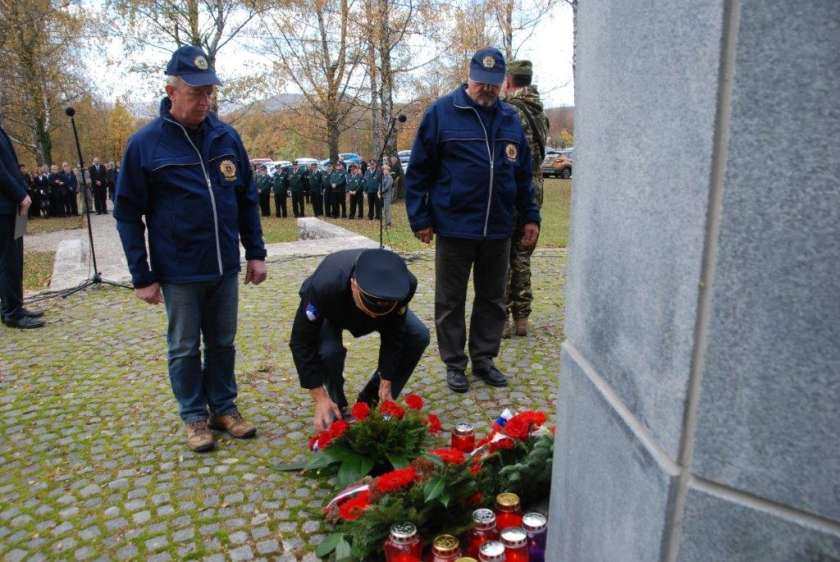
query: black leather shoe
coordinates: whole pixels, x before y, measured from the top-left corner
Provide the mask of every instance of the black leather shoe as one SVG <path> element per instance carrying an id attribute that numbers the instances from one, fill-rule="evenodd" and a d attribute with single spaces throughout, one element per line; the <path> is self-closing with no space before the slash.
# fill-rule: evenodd
<path id="1" fill-rule="evenodd" d="M 479 370 L 475 369 L 473 370 L 473 374 L 489 385 L 496 387 L 506 387 L 508 383 L 507 377 L 502 373 L 496 367 L 491 365 L 489 368 Z"/>
<path id="2" fill-rule="evenodd" d="M 459 369 L 447 369 L 446 377 L 447 381 L 447 384 L 452 391 L 460 393 L 466 393 L 469 389 L 469 381 L 466 376 L 464 371 Z"/>
<path id="3" fill-rule="evenodd" d="M 26 316 L 22 316 L 21 318 L 13 320 L 14 319 L 6 319 L 5 324 L 10 327 L 22 329 L 30 329 L 43 327 L 46 324 L 43 320 Z"/>
<path id="4" fill-rule="evenodd" d="M 32 309 L 22 308 L 21 310 L 24 316 L 32 318 L 39 318 L 43 316 L 44 312 L 40 310 L 36 309 Z"/>

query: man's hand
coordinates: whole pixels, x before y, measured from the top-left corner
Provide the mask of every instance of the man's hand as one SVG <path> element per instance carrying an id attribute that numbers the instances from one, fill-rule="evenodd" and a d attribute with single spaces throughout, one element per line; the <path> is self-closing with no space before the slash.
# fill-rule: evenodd
<path id="1" fill-rule="evenodd" d="M 385 380 L 380 377 L 379 386 L 379 390 L 378 394 L 380 403 L 387 401 L 393 400 L 392 392 L 391 387 L 391 381 Z"/>
<path id="2" fill-rule="evenodd" d="M 32 200 L 28 194 L 19 204 L 19 216 L 25 216 L 28 212 L 28 210 L 32 203 Z"/>
<path id="3" fill-rule="evenodd" d="M 247 260 L 246 271 L 245 284 L 252 283 L 255 285 L 262 283 L 267 277 L 267 272 L 264 260 L 255 260 Z"/>
<path id="4" fill-rule="evenodd" d="M 135 288 L 135 295 L 140 299 L 149 304 L 159 304 L 163 302 L 162 294 L 159 283 L 155 282 L 148 286 L 141 288 Z"/>
<path id="5" fill-rule="evenodd" d="M 434 237 L 433 228 L 428 226 L 427 228 L 419 230 L 414 232 L 415 237 L 416 237 L 422 242 L 428 244 L 432 241 Z"/>
<path id="6" fill-rule="evenodd" d="M 534 223 L 526 223 L 523 228 L 523 234 L 521 240 L 521 245 L 526 248 L 531 247 L 535 245 L 538 239 L 539 235 L 539 226 Z"/>
<path id="7" fill-rule="evenodd" d="M 315 411 L 313 421 L 314 427 L 317 432 L 325 431 L 331 425 L 334 420 L 342 419 L 342 415 L 340 409 L 330 398 L 324 387 L 319 387 L 310 390 L 311 395 L 315 401 Z"/>

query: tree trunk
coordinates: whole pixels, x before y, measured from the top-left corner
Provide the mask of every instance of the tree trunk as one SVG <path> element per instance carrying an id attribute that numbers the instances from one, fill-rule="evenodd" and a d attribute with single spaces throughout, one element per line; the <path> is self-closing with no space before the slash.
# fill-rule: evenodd
<path id="1" fill-rule="evenodd" d="M 379 110 L 380 112 L 379 99 L 380 95 L 376 54 L 376 38 L 375 25 L 371 25 L 368 29 L 368 44 L 367 46 L 368 64 L 370 71 L 370 87 L 371 91 L 370 102 L 371 126 L 371 149 L 375 154 L 381 147 L 381 128 L 379 118 Z M 370 5 L 369 3 L 367 13 L 371 13 Z M 377 21 L 378 17 L 373 20 Z"/>
<path id="2" fill-rule="evenodd" d="M 338 162 L 339 144 L 341 132 L 339 118 L 337 114 L 331 114 L 327 116 L 326 121 L 327 142 L 329 153 L 329 157 L 332 162 Z"/>
<path id="3" fill-rule="evenodd" d="M 391 61 L 391 43 L 390 0 L 379 0 L 381 28 L 379 44 L 379 50 L 381 66 L 380 112 L 381 116 L 382 135 L 384 141 L 384 135 L 390 127 L 394 114 L 393 92 L 394 82 Z M 384 154 L 389 155 L 396 154 L 396 140 L 393 133 L 386 144 Z"/>

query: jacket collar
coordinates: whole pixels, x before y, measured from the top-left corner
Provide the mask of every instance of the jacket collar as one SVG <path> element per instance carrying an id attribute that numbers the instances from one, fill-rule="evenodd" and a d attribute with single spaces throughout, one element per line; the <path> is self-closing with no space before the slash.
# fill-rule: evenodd
<path id="1" fill-rule="evenodd" d="M 163 97 L 161 100 L 159 109 L 161 118 L 177 122 L 177 120 L 171 115 L 171 100 L 167 97 Z M 215 113 L 209 112 L 203 123 L 203 125 L 208 132 L 218 127 L 221 123 Z"/>

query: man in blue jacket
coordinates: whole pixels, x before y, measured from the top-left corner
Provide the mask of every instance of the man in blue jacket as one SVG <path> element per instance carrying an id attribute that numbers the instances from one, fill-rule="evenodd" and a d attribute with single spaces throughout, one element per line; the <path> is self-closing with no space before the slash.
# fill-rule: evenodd
<path id="1" fill-rule="evenodd" d="M 207 451 L 215 446 L 210 428 L 224 430 L 237 439 L 254 436 L 256 428 L 242 418 L 235 404 L 237 390 L 234 373 L 240 261 L 239 244 L 244 245 L 247 263 L 245 283 L 259 284 L 266 278 L 265 251 L 259 217 L 259 201 L 247 154 L 238 133 L 209 110 L 215 86 L 221 84 L 203 51 L 188 45 L 175 51 L 165 71 L 169 77 L 159 117 L 130 137 L 118 179 L 114 214 L 137 297 L 151 305 L 164 301 L 168 318 L 168 360 L 171 385 L 187 430 L 187 446 L 196 451 Z M 204 361 L 202 365 L 199 345 L 204 336 Z M 147 256 L 145 234 L 148 225 L 149 251 Z"/>
<path id="2" fill-rule="evenodd" d="M 23 237 L 14 239 L 16 216 L 26 216 L 32 201 L 26 190 L 26 185 L 11 141 L 4 130 L 0 127 L 0 320 L 7 326 L 19 328 L 37 328 L 44 325 L 41 311 L 28 310 L 23 307 Z"/>
<path id="3" fill-rule="evenodd" d="M 463 348 L 466 342 L 465 307 L 467 283 L 472 269 L 475 294 L 470 326 L 469 351 L 473 374 L 493 386 L 507 386 L 507 377 L 494 366 L 506 317 L 505 287 L 510 241 L 513 231 L 514 209 L 524 218 L 522 245 L 533 246 L 538 238 L 540 217 L 531 182 L 530 150 L 515 109 L 497 100 L 505 74 L 505 60 L 496 48 L 484 48 L 476 52 L 471 60 L 468 83 L 434 102 L 423 117 L 412 150 L 406 178 L 406 208 L 412 230 L 421 241 L 429 244 L 437 233 L 436 252 L 435 321 L 440 355 L 447 368 L 447 384 L 454 392 L 466 392 L 470 385 L 465 373 L 468 361 Z"/>

